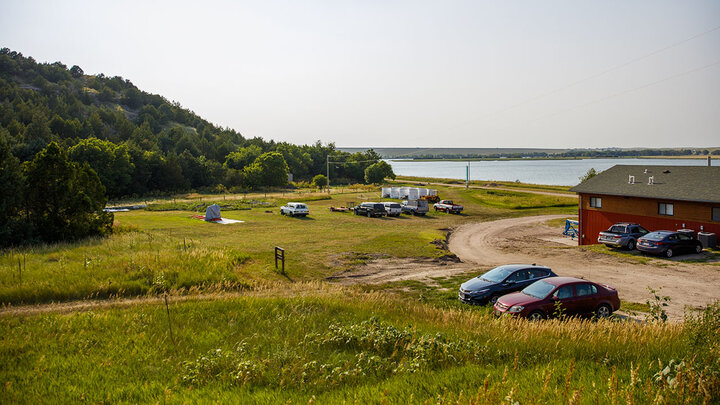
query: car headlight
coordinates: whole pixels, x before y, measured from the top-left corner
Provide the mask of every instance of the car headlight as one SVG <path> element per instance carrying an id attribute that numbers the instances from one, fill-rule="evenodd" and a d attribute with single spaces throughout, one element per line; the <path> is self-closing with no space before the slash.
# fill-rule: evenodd
<path id="1" fill-rule="evenodd" d="M 509 308 L 508 312 L 513 313 L 517 313 L 521 312 L 524 308 L 524 306 L 521 306 L 517 305 Z"/>

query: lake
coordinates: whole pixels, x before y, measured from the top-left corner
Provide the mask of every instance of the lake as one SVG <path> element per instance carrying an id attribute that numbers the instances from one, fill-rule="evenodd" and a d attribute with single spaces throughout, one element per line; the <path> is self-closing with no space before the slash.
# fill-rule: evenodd
<path id="1" fill-rule="evenodd" d="M 591 167 L 599 172 L 618 164 L 629 165 L 670 166 L 702 166 L 707 165 L 706 159 L 576 159 L 572 160 L 516 160 L 470 161 L 470 180 L 505 181 L 513 181 L 518 180 L 523 183 L 572 186 L 579 183 L 579 177 L 583 176 Z M 392 167 L 395 175 L 409 176 L 460 179 L 465 180 L 468 162 L 454 161 L 414 161 L 386 160 Z"/>

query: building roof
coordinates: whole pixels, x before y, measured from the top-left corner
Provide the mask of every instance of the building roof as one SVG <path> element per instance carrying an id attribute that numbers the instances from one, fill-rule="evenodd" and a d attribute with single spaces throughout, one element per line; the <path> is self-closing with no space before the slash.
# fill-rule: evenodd
<path id="1" fill-rule="evenodd" d="M 570 191 L 587 194 L 597 194 L 673 200 L 720 203 L 720 166 L 659 166 L 637 165 L 616 165 L 600 173 L 596 176 L 570 189 Z M 654 178 L 653 185 L 648 185 L 650 176 Z M 629 176 L 634 176 L 634 183 L 629 182 Z"/>

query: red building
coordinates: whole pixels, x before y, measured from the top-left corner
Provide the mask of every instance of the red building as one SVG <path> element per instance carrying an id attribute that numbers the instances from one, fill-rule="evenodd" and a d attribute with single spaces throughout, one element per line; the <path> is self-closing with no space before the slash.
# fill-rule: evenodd
<path id="1" fill-rule="evenodd" d="M 656 166 L 616 165 L 571 189 L 579 194 L 579 244 L 597 244 L 598 233 L 607 229 L 614 223 L 623 222 L 635 222 L 652 231 L 662 230 L 692 229 L 696 232 L 711 232 L 720 236 L 720 167 L 700 166 Z"/>

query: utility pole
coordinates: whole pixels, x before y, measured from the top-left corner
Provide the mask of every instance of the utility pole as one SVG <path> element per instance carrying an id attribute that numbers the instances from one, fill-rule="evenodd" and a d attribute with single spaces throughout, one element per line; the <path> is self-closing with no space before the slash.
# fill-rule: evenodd
<path id="1" fill-rule="evenodd" d="M 330 193 L 329 184 L 330 184 L 329 179 L 329 155 L 330 154 L 326 155 L 326 188 L 328 192 L 328 194 Z"/>
<path id="2" fill-rule="evenodd" d="M 466 170 L 466 190 L 469 189 L 469 185 L 470 167 L 470 163 L 468 160 Z"/>

